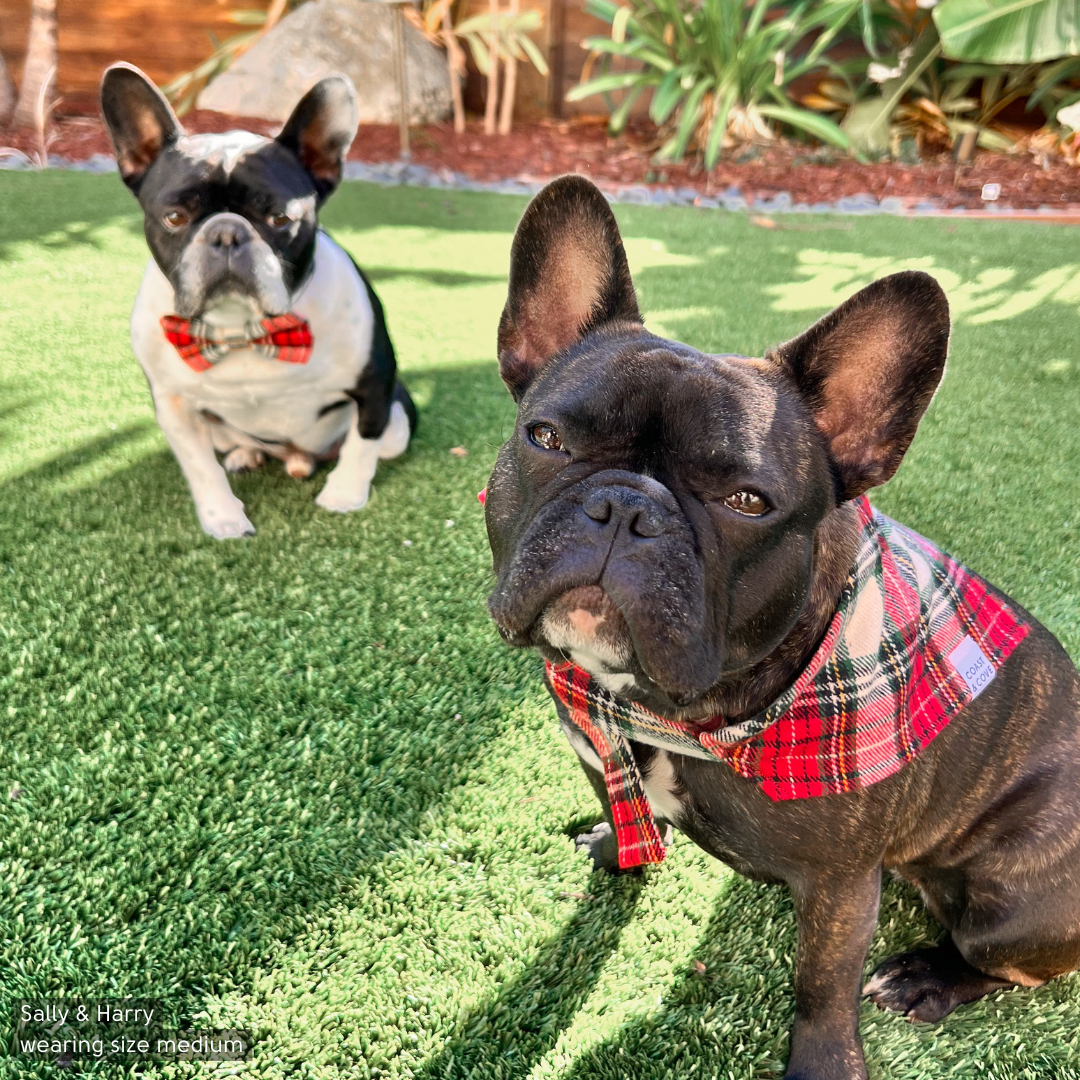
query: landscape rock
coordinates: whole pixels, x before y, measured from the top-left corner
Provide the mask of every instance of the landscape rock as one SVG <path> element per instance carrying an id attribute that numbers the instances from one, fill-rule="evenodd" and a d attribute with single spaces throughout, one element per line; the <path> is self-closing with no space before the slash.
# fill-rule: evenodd
<path id="1" fill-rule="evenodd" d="M 357 91 L 360 123 L 395 123 L 398 118 L 399 98 L 396 73 L 393 5 L 362 0 L 312 0 L 295 9 L 202 91 L 197 107 L 240 116 L 284 122 L 303 93 L 328 73 L 343 72 L 351 78 Z M 409 119 L 414 124 L 438 122 L 450 115 L 451 101 L 446 55 L 406 21 L 404 28 L 406 46 Z"/>

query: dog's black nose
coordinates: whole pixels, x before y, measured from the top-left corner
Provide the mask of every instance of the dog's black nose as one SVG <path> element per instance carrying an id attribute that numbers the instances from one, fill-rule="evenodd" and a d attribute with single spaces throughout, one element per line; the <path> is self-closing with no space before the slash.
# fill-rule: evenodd
<path id="1" fill-rule="evenodd" d="M 208 227 L 206 233 L 206 241 L 209 246 L 216 248 L 239 248 L 248 242 L 251 237 L 250 230 L 241 222 L 230 220 L 211 223 Z"/>
<path id="2" fill-rule="evenodd" d="M 639 491 L 621 485 L 604 487 L 591 492 L 587 495 L 582 504 L 583 511 L 594 522 L 615 527 L 625 524 L 633 535 L 645 538 L 659 537 L 667 530 L 667 515 L 657 503 Z"/>

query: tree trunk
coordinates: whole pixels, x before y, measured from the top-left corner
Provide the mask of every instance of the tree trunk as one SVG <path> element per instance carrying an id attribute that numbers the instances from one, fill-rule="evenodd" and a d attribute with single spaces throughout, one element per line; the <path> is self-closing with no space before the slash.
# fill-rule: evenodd
<path id="1" fill-rule="evenodd" d="M 511 132 L 512 120 L 516 97 L 517 59 L 513 52 L 509 50 L 505 65 L 500 117 L 498 130 L 500 134 L 507 135 Z M 519 0 L 511 0 L 509 9 L 511 20 L 519 14 Z"/>
<path id="2" fill-rule="evenodd" d="M 57 61 L 57 33 L 56 0 L 33 0 L 32 5 L 26 59 L 20 91 L 13 119 L 14 125 L 38 127 L 43 130 L 45 119 L 44 113 L 50 104 L 51 84 L 55 77 Z"/>
<path id="3" fill-rule="evenodd" d="M 963 165 L 970 164 L 977 146 L 978 131 L 969 131 L 962 134 L 955 144 L 954 149 L 954 156 L 957 163 Z"/>
<path id="4" fill-rule="evenodd" d="M 485 107 L 484 130 L 487 135 L 496 134 L 497 101 L 498 95 L 498 69 L 499 65 L 498 50 L 499 45 L 498 22 L 498 0 L 490 0 L 491 28 L 489 35 L 489 66 L 487 99 Z"/>
<path id="5" fill-rule="evenodd" d="M 453 109 L 454 127 L 455 133 L 462 134 L 466 129 L 461 84 L 466 68 L 464 55 L 453 28 L 449 5 L 443 8 L 442 20 L 444 41 L 446 45 Z"/>
<path id="6" fill-rule="evenodd" d="M 563 114 L 563 96 L 565 92 L 565 44 L 566 0 L 550 0 L 550 23 L 548 31 L 549 50 L 548 109 L 549 115 L 555 118 L 561 118 Z"/>

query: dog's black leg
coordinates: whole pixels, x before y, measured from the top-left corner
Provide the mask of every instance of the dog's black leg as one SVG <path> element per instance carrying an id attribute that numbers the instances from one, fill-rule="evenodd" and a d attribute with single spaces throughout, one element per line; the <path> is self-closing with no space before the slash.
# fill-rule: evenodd
<path id="1" fill-rule="evenodd" d="M 791 1047 L 785 1080 L 866 1080 L 867 1073 L 858 1032 L 860 986 L 864 961 L 877 920 L 881 880 L 880 868 L 862 876 L 821 875 L 792 884 L 798 927 L 798 943 L 795 978 L 795 1017 L 791 1037 Z"/>
<path id="2" fill-rule="evenodd" d="M 934 1022 L 940 1020 L 960 1005 L 974 1001 L 996 990 L 1011 987 L 1012 983 L 983 973 L 968 963 L 951 940 L 940 946 L 914 950 L 889 958 L 877 968 L 864 991 L 880 1008 L 897 1012 L 912 1020 Z"/>
<path id="3" fill-rule="evenodd" d="M 622 871 L 618 861 L 618 844 L 605 782 L 603 775 L 582 760 L 581 764 L 603 808 L 604 819 L 588 832 L 577 835 L 574 839 L 576 849 L 587 853 L 592 861 L 594 870 L 604 870 L 611 874 L 635 873 L 640 871 Z M 673 842 L 673 826 L 658 818 L 656 823 L 665 847 L 669 847 Z"/>
<path id="4" fill-rule="evenodd" d="M 603 870 L 615 874 L 620 872 L 617 841 L 610 804 L 603 775 L 580 759 L 583 769 L 603 809 L 604 820 L 596 825 L 589 832 L 580 834 L 574 840 L 576 849 L 588 853 L 593 865 L 593 870 Z"/>

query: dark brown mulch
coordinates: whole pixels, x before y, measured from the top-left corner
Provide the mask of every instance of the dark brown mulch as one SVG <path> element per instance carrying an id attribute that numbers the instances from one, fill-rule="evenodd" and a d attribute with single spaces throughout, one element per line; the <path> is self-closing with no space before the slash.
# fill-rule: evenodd
<path id="1" fill-rule="evenodd" d="M 788 191 L 795 202 L 829 202 L 865 192 L 878 199 L 896 196 L 910 203 L 932 199 L 944 207 L 983 208 L 980 192 L 988 181 L 1001 185 L 1000 203 L 1022 208 L 1076 209 L 1080 202 L 1080 170 L 1055 157 L 1041 164 L 1029 154 L 978 153 L 972 165 L 959 170 L 947 154 L 911 166 L 897 163 L 860 164 L 840 155 L 790 144 L 752 150 L 706 174 L 699 162 L 660 167 L 650 163 L 657 141 L 647 127 L 634 128 L 616 140 L 608 136 L 603 119 L 521 121 L 510 136 L 484 136 L 480 123 L 471 119 L 467 132 L 459 136 L 446 124 L 412 129 L 412 161 L 431 168 L 446 168 L 482 182 L 520 176 L 540 180 L 576 170 L 599 181 L 621 184 L 647 183 L 694 188 L 709 195 L 736 186 L 747 199 Z M 101 120 L 87 116 L 58 117 L 50 134 L 48 151 L 75 161 L 112 150 Z M 377 164 L 398 158 L 399 130 L 393 125 L 366 125 L 359 130 L 349 158 Z M 197 110 L 183 118 L 188 131 L 223 131 L 241 127 L 270 134 L 276 125 Z M 34 152 L 37 136 L 30 130 L 0 131 L 0 144 Z"/>

